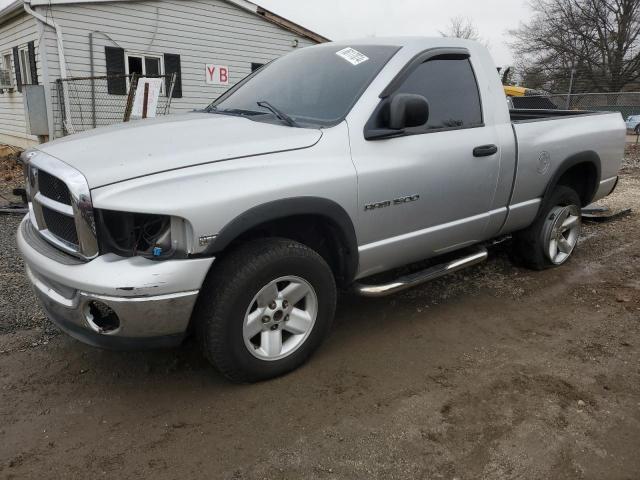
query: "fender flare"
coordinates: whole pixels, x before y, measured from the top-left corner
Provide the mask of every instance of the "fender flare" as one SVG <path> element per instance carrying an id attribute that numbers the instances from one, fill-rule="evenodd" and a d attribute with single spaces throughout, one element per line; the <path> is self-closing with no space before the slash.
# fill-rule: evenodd
<path id="1" fill-rule="evenodd" d="M 597 191 L 601 177 L 601 161 L 599 155 L 594 151 L 584 151 L 572 155 L 566 158 L 556 170 L 548 183 L 543 196 L 543 203 L 552 194 L 560 179 L 568 170 L 576 165 L 583 163 L 591 164 L 596 169 L 596 176 L 594 184 L 588 192 L 587 190 L 587 204 L 591 202 Z"/>
<path id="2" fill-rule="evenodd" d="M 326 198 L 306 196 L 280 199 L 255 206 L 234 218 L 222 228 L 211 245 L 206 250 L 205 255 L 214 255 L 221 252 L 243 233 L 268 222 L 292 216 L 313 215 L 324 217 L 336 228 L 344 249 L 343 256 L 344 280 L 348 283 L 352 281 L 356 274 L 359 260 L 357 239 L 353 222 L 348 213 L 337 203 Z"/>

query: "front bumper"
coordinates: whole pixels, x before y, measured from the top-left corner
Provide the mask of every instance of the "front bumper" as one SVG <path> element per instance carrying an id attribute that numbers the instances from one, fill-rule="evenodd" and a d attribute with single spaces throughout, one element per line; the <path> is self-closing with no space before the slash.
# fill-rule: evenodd
<path id="1" fill-rule="evenodd" d="M 139 257 L 125 258 L 110 254 L 99 257 L 89 262 L 83 262 L 61 253 L 33 231 L 29 221 L 26 217 L 21 224 L 17 236 L 17 243 L 26 265 L 27 274 L 39 300 L 48 317 L 70 335 L 86 343 L 103 348 L 129 349 L 172 346 L 180 343 L 187 332 L 193 308 L 203 281 L 214 259 L 210 258 L 155 261 Z M 94 322 L 91 306 L 96 304 L 104 305 L 116 313 L 118 321 L 118 328 L 106 329 Z"/>

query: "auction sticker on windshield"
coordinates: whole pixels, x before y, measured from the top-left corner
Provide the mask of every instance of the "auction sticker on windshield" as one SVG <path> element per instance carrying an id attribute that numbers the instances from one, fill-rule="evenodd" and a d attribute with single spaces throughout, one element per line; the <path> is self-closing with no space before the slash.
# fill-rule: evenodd
<path id="1" fill-rule="evenodd" d="M 360 52 L 350 47 L 341 50 L 335 53 L 339 56 L 354 65 L 358 65 L 365 62 L 369 60 L 369 58 Z"/>

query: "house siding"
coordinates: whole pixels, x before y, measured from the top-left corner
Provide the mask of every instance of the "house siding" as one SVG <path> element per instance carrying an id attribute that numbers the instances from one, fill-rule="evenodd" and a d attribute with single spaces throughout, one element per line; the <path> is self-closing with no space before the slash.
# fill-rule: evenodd
<path id="1" fill-rule="evenodd" d="M 84 77 L 90 75 L 89 33 L 93 32 L 94 75 L 106 75 L 105 46 L 117 46 L 131 52 L 160 55 L 168 53 L 181 55 L 182 97 L 172 99 L 171 112 L 176 113 L 204 107 L 229 87 L 205 84 L 205 64 L 210 63 L 229 66 L 231 86 L 251 73 L 251 63 L 266 63 L 293 50 L 293 41 L 298 40 L 298 48 L 316 43 L 276 25 L 252 13 L 221 0 L 159 0 L 147 1 L 58 5 L 37 8 L 42 15 L 52 14 L 57 24 L 62 28 L 68 77 Z M 51 82 L 60 77 L 56 36 L 51 28 L 45 26 L 43 40 L 48 52 L 48 72 Z M 56 89 L 52 83 L 52 106 L 55 118 L 60 118 Z M 57 137 L 61 134 L 59 122 L 56 122 Z"/>
<path id="2" fill-rule="evenodd" d="M 0 96 L 0 142 L 14 146 L 25 148 L 38 143 L 38 138 L 27 133 L 27 128 L 22 94 L 14 87 L 13 92 L 5 91 Z M 0 24 L 0 55 L 11 53 L 14 47 L 25 48 L 30 40 L 35 42 L 36 61 L 39 83 L 42 82 L 42 69 L 41 64 L 37 22 L 34 18 L 26 14 L 21 14 Z M 12 55 L 11 75 L 15 85 L 14 60 Z M 30 83 L 27 79 L 22 83 Z"/>

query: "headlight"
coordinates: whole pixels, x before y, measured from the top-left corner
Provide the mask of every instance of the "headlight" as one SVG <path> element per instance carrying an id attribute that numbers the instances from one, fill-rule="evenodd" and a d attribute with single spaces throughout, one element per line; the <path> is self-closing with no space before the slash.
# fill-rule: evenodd
<path id="1" fill-rule="evenodd" d="M 172 217 L 166 215 L 148 214 L 103 210 L 97 210 L 98 228 L 98 233 L 101 253 L 114 253 L 121 256 L 143 256 L 148 258 L 163 259 L 171 257 L 176 252 L 172 245 L 171 232 Z"/>

